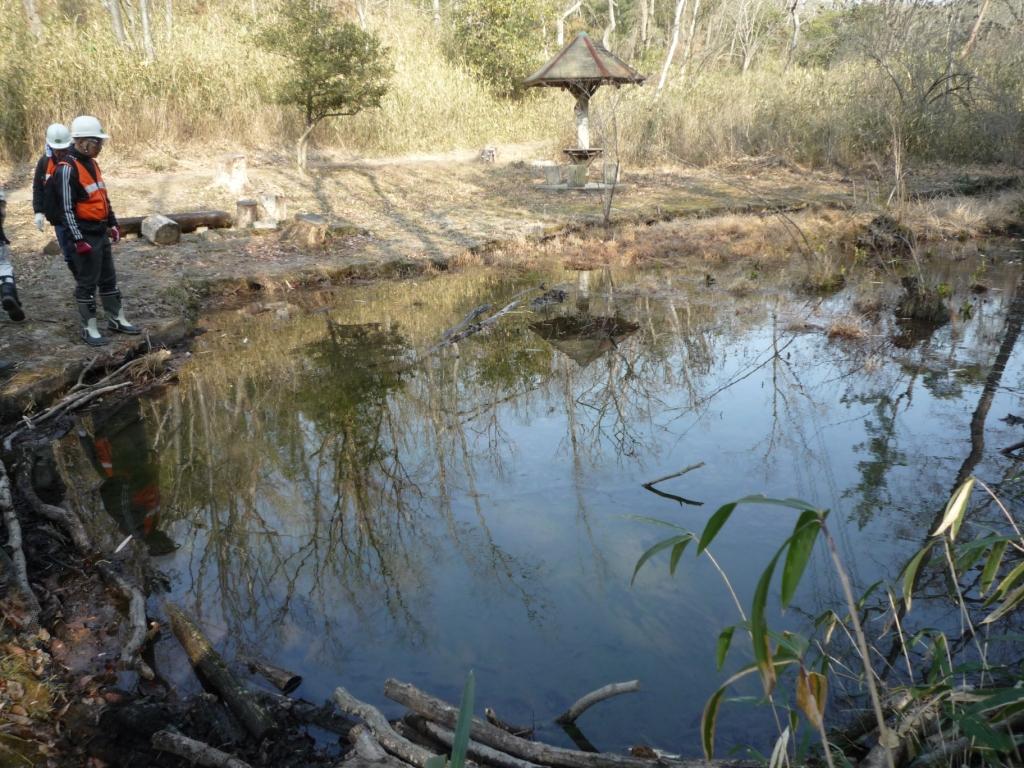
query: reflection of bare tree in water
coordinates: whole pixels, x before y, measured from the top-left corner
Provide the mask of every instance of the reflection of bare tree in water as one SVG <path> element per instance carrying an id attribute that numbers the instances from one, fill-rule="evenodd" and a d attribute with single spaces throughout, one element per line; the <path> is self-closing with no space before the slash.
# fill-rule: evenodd
<path id="1" fill-rule="evenodd" d="M 416 615 L 427 604 L 429 564 L 446 550 L 458 550 L 477 578 L 504 582 L 518 590 L 531 613 L 534 601 L 526 585 L 531 571 L 496 546 L 479 508 L 476 528 L 456 525 L 449 503 L 440 506 L 448 534 L 440 538 L 431 527 L 422 489 L 452 471 L 456 457 L 444 447 L 435 462 L 420 450 L 428 419 L 413 410 L 417 400 L 391 396 L 405 384 L 401 362 L 407 346 L 396 330 L 384 327 L 347 327 L 329 323 L 327 332 L 294 359 L 299 369 L 276 376 L 272 369 L 219 371 L 214 375 L 191 377 L 158 406 L 155 420 L 175 419 L 178 429 L 163 428 L 160 438 L 166 473 L 174 477 L 173 509 L 188 510 L 195 543 L 190 566 L 197 609 L 214 598 L 227 626 L 256 644 L 279 621 L 321 624 L 325 642 L 338 642 L 331 619 L 339 602 L 363 617 L 384 607 L 413 643 L 422 640 L 425 630 Z M 416 380 L 429 392 L 429 375 Z"/>

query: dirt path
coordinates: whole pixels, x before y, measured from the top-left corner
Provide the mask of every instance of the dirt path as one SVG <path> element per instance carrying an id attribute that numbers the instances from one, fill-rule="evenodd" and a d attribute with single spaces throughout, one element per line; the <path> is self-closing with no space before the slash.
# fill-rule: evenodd
<path id="1" fill-rule="evenodd" d="M 313 282 L 408 273 L 457 263 L 459 258 L 497 243 L 532 240 L 601 220 L 601 195 L 537 190 L 543 170 L 529 160 L 529 146 L 500 151 L 497 164 L 480 163 L 472 153 L 365 160 L 327 156 L 303 178 L 284 156 L 249 157 L 249 195 L 272 193 L 286 195 L 290 212 L 312 212 L 348 222 L 365 233 L 335 240 L 325 248 L 305 249 L 287 244 L 277 233 L 259 235 L 231 230 L 185 235 L 180 245 L 159 248 L 133 238 L 115 247 L 115 258 L 129 316 L 147 329 L 152 344 L 169 344 L 185 336 L 200 301 L 206 296 L 240 291 L 288 289 Z M 0 384 L 0 420 L 10 420 L 48 400 L 78 374 L 97 352 L 79 341 L 72 296 L 73 282 L 60 257 L 44 255 L 41 249 L 51 237 L 33 229 L 27 174 L 17 184 L 8 184 L 8 233 L 12 240 L 21 296 L 29 319 L 17 326 L 0 314 L 0 359 L 16 363 L 17 370 Z M 669 169 L 626 173 L 614 200 L 613 220 L 620 223 L 817 204 L 852 206 L 881 190 L 881 183 L 822 173 L 800 172 L 776 165 L 748 164 L 714 171 Z M 114 207 L 120 216 L 210 208 L 233 211 L 237 196 L 216 184 L 220 160 L 215 157 L 187 160 L 156 156 L 145 166 L 108 162 L 105 169 Z M 138 340 L 119 338 L 99 352 L 114 361 L 130 353 Z M 917 178 L 923 189 L 949 184 L 950 173 Z"/>

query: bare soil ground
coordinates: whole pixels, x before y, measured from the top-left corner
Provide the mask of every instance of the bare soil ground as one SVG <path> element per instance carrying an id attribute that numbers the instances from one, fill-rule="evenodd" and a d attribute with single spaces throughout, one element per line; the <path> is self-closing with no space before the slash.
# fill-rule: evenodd
<path id="1" fill-rule="evenodd" d="M 602 222 L 602 194 L 539 190 L 543 170 L 529 160 L 529 148 L 501 148 L 498 163 L 482 163 L 471 152 L 366 161 L 328 157 L 313 165 L 308 175 L 300 175 L 287 156 L 268 154 L 248 157 L 249 186 L 237 195 L 217 183 L 223 160 L 219 157 L 183 158 L 155 154 L 143 164 L 112 161 L 103 164 L 113 204 L 119 216 L 215 208 L 233 211 L 238 197 L 273 192 L 287 197 L 289 213 L 312 212 L 348 222 L 363 233 L 333 240 L 321 249 L 292 245 L 276 233 L 229 230 L 188 234 L 176 246 L 157 247 L 131 237 L 115 247 L 115 259 L 129 317 L 146 328 L 150 344 L 169 344 L 184 338 L 203 298 L 241 292 L 287 290 L 310 284 L 362 277 L 379 277 L 457 265 L 461 259 L 510 242 L 530 242 Z M 12 240 L 20 294 L 29 319 L 17 326 L 0 313 L 0 359 L 17 364 L 17 370 L 0 384 L 0 419 L 9 420 L 44 403 L 69 383 L 98 352 L 78 340 L 78 324 L 72 298 L 73 282 L 60 257 L 41 252 L 53 233 L 38 233 L 32 225 L 30 178 L 27 166 L 7 182 L 8 210 L 7 231 Z M 642 224 L 727 213 L 822 207 L 857 209 L 887 193 L 881 180 L 802 170 L 777 163 L 751 162 L 712 169 L 664 168 L 625 172 L 614 197 L 613 222 Z M 918 192 L 952 191 L 1006 177 L 999 168 L 920 173 L 913 181 Z M 99 363 L 117 361 L 139 347 L 138 338 L 119 337 L 101 350 Z"/>

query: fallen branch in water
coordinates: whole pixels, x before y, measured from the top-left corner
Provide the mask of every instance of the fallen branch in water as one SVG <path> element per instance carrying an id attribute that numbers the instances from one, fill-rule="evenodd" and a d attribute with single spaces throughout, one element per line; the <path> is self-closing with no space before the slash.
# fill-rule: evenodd
<path id="1" fill-rule="evenodd" d="M 367 724 L 380 744 L 386 751 L 404 761 L 420 768 L 426 768 L 427 761 L 435 755 L 398 734 L 378 709 L 355 698 L 345 688 L 337 687 L 332 697 L 342 712 L 359 718 Z"/>
<path id="2" fill-rule="evenodd" d="M 488 707 L 484 709 L 485 717 L 489 723 L 515 736 L 526 738 L 531 738 L 535 732 L 533 727 L 513 725 L 499 718 L 494 709 Z"/>
<path id="3" fill-rule="evenodd" d="M 585 711 L 594 705 L 608 699 L 621 694 L 639 691 L 640 687 L 639 679 L 626 682 L 609 684 L 591 692 L 585 695 L 578 700 L 567 710 L 556 718 L 555 722 L 562 725 L 575 722 Z"/>
<path id="4" fill-rule="evenodd" d="M 662 482 L 679 477 L 704 466 L 704 462 L 699 462 L 674 473 L 655 479 L 643 484 L 642 487 L 655 494 L 662 497 L 677 501 L 681 505 L 703 506 L 703 502 L 692 500 L 673 494 L 656 489 L 654 486 Z"/>
<path id="5" fill-rule="evenodd" d="M 151 741 L 153 748 L 159 751 L 168 752 L 188 760 L 194 764 L 211 768 L 252 768 L 249 764 L 229 754 L 203 743 L 180 734 L 166 730 L 162 730 L 153 734 Z"/>
<path id="6" fill-rule="evenodd" d="M 30 585 L 27 572 L 27 566 L 22 546 L 22 537 L 20 523 L 15 510 L 10 490 L 10 484 L 4 463 L 0 459 L 0 508 L 7 531 L 7 548 L 11 550 L 9 558 L 17 586 L 22 595 L 28 617 L 27 627 L 35 629 L 40 611 L 40 605 Z"/>

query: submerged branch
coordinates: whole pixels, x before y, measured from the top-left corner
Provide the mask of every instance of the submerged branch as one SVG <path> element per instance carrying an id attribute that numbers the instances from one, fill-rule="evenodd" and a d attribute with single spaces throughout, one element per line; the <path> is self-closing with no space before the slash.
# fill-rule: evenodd
<path id="1" fill-rule="evenodd" d="M 562 725 L 575 722 L 587 709 L 596 704 L 613 697 L 625 693 L 636 692 L 640 690 L 639 679 L 625 682 L 608 684 L 583 696 L 578 700 L 567 710 L 556 718 L 555 722 Z"/>

